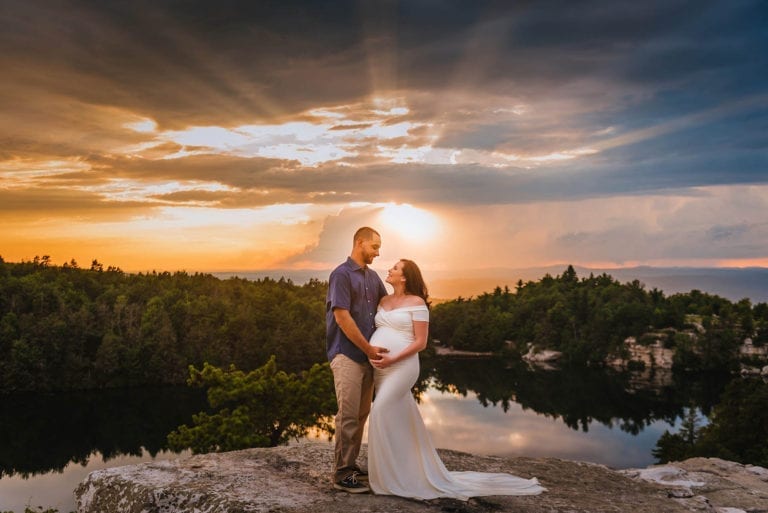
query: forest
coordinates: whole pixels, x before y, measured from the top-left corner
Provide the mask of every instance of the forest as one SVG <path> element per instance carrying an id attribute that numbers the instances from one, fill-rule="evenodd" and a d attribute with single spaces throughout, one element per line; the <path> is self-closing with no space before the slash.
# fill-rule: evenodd
<path id="1" fill-rule="evenodd" d="M 94 260 L 89 268 L 80 268 L 75 261 L 55 267 L 46 256 L 30 261 L 11 264 L 0 260 L 0 392 L 66 390 L 185 384 L 191 365 L 235 366 L 248 370 L 263 366 L 273 354 L 281 369 L 298 372 L 324 360 L 324 304 L 327 285 L 316 280 L 299 286 L 286 279 L 252 281 L 236 278 L 221 280 L 211 275 L 174 272 L 128 274 Z"/>
<path id="2" fill-rule="evenodd" d="M 633 336 L 643 345 L 661 338 L 666 348 L 675 348 L 675 367 L 679 370 L 698 371 L 707 370 L 738 371 L 740 360 L 738 348 L 748 336 L 756 347 L 768 343 L 768 304 L 762 303 L 753 306 L 748 298 L 735 303 L 721 297 L 696 290 L 668 296 L 658 289 L 647 290 L 639 280 L 623 284 L 606 274 L 579 279 L 571 265 L 562 274 L 554 277 L 546 275 L 538 281 L 518 282 L 514 292 L 506 287 L 468 299 L 460 298 L 439 304 L 433 309 L 430 325 L 430 336 L 444 345 L 461 350 L 525 353 L 530 343 L 541 349 L 562 351 L 565 364 L 586 365 L 602 364 L 609 355 L 623 355 L 626 337 Z"/>
<path id="3" fill-rule="evenodd" d="M 57 267 L 45 256 L 16 264 L 0 260 L 0 392 L 91 389 L 149 385 L 184 385 L 191 366 L 233 366 L 247 372 L 265 365 L 273 355 L 279 369 L 296 374 L 325 361 L 324 334 L 325 327 L 324 306 L 327 282 L 312 280 L 300 286 L 287 279 L 248 280 L 237 278 L 222 280 L 208 274 L 177 272 L 127 273 L 94 260 L 87 269 L 73 261 Z M 738 347 L 747 336 L 758 346 L 768 343 L 768 304 L 751 305 L 748 299 L 735 302 L 698 291 L 667 296 L 658 289 L 647 291 L 638 281 L 622 284 L 605 274 L 578 279 L 571 265 L 560 275 L 518 284 L 513 292 L 506 286 L 470 299 L 459 298 L 434 305 L 431 315 L 430 336 L 453 348 L 520 355 L 530 344 L 563 352 L 565 364 L 583 365 L 601 363 L 608 355 L 621 353 L 624 339 L 633 335 L 642 343 L 647 332 L 659 332 L 669 347 L 676 347 L 676 365 L 683 370 L 736 370 L 739 364 Z"/>

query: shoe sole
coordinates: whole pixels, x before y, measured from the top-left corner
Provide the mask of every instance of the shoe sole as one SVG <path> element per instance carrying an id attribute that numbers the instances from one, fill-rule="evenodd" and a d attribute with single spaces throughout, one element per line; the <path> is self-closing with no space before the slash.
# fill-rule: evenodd
<path id="1" fill-rule="evenodd" d="M 354 488 L 350 488 L 334 483 L 334 488 L 340 490 L 350 493 L 366 493 L 370 492 L 370 488 L 366 487 Z"/>

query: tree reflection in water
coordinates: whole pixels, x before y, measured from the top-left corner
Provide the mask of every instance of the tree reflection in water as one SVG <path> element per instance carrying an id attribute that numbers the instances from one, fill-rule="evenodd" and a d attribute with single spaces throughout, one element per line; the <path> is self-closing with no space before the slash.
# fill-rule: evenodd
<path id="1" fill-rule="evenodd" d="M 25 477 L 56 471 L 60 472 L 70 463 L 86 464 L 91 455 L 98 452 L 106 460 L 123 455 L 141 456 L 143 449 L 153 457 L 167 447 L 166 435 L 179 425 L 189 421 L 191 414 L 206 409 L 205 393 L 183 387 L 159 388 L 146 388 L 49 394 L 18 394 L 3 396 L 0 401 L 0 477 L 18 475 Z"/>
<path id="2" fill-rule="evenodd" d="M 536 371 L 519 362 L 498 358 L 450 358 L 425 355 L 422 359 L 422 373 L 413 393 L 417 396 L 432 388 L 468 396 L 474 394 L 483 406 L 500 408 L 506 413 L 517 403 L 524 409 L 562 422 L 573 430 L 587 431 L 596 423 L 611 427 L 617 426 L 623 431 L 635 436 L 653 421 L 662 420 L 672 424 L 684 414 L 684 408 L 695 407 L 707 416 L 731 376 L 675 376 L 666 386 L 640 387 L 630 374 L 595 368 Z M 143 450 L 153 456 L 167 448 L 166 435 L 178 426 L 189 422 L 191 415 L 208 408 L 202 391 L 179 387 L 117 390 L 54 394 L 20 394 L 4 396 L 0 401 L 0 477 L 17 475 L 28 476 L 61 471 L 70 463 L 85 464 L 93 454 L 100 453 L 105 460 L 124 455 L 141 455 Z"/>
<path id="3" fill-rule="evenodd" d="M 732 376 L 708 374 L 690 375 L 671 375 L 668 384 L 656 385 L 639 383 L 630 372 L 620 372 L 604 368 L 566 368 L 556 371 L 534 370 L 523 362 L 494 358 L 460 358 L 428 357 L 422 359 L 422 371 L 415 389 L 416 394 L 424 393 L 430 386 L 440 391 L 455 392 L 465 396 L 473 392 L 483 406 L 500 406 L 506 413 L 513 402 L 542 415 L 561 420 L 569 428 L 586 432 L 594 421 L 609 427 L 617 426 L 623 431 L 636 435 L 653 422 L 661 420 L 673 425 L 684 413 L 684 408 L 697 407 L 705 416 L 709 413 Z"/>

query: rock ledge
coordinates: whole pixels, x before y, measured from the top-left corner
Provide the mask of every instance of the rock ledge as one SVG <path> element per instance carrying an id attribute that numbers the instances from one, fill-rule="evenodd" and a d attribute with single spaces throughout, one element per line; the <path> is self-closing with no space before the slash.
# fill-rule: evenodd
<path id="1" fill-rule="evenodd" d="M 600 465 L 556 459 L 482 457 L 453 451 L 439 450 L 448 469 L 514 473 L 522 477 L 538 477 L 548 491 L 538 496 L 505 497 L 501 496 L 478 498 L 465 502 L 447 499 L 424 501 L 366 494 L 353 495 L 334 490 L 329 481 L 333 448 L 328 442 L 307 442 L 291 446 L 192 456 L 188 458 L 113 468 L 92 472 L 76 490 L 78 513 L 117 511 L 124 513 L 232 513 L 271 512 L 292 513 L 356 511 L 398 513 L 445 511 L 468 513 L 510 511 L 521 513 L 566 512 L 619 512 L 631 509 L 634 513 L 679 512 L 700 511 L 718 513 L 768 513 L 768 470 L 715 459 L 697 458 L 670 465 L 618 471 Z"/>

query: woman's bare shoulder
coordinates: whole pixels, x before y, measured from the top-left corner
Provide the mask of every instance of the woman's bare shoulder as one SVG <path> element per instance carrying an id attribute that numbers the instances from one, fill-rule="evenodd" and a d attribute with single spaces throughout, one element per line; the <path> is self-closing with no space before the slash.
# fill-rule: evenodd
<path id="1" fill-rule="evenodd" d="M 409 295 L 407 299 L 406 306 L 419 306 L 426 305 L 424 299 L 419 296 L 413 295 Z"/>

